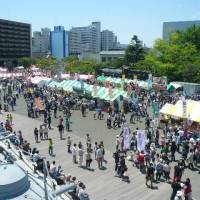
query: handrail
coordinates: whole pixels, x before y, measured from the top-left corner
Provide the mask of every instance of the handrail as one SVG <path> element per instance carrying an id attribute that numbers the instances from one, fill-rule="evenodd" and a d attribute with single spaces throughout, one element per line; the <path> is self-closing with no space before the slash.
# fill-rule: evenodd
<path id="1" fill-rule="evenodd" d="M 15 149 L 17 148 L 12 144 L 11 143 L 12 148 L 10 148 L 10 151 L 19 159 L 31 170 L 34 170 L 28 162 L 27 159 L 28 158 L 21 153 L 23 152 L 31 156 L 31 153 L 19 148 L 20 149 Z M 50 178 L 49 180 L 50 176 L 49 176 L 48 180 L 47 178 L 48 182 L 46 183 L 51 189 L 52 187 L 52 191 L 54 191 L 53 186 L 52 180 Z M 73 200 L 71 196 L 70 197 L 68 193 L 64 193 L 61 195 L 64 195 L 71 200 Z M 7 143 L 9 138 L 10 137 L 6 137 L 6 139 L 4 139 Z M 40 176 L 40 175 L 44 176 L 44 174 L 37 172 L 38 175 Z M 52 192 L 50 196 L 51 200 L 52 199 L 56 197 L 52 196 Z M 19 155 L 16 151 L 18 150 L 19 151 Z M 63 199 L 65 198 L 60 196 L 58 196 Z M 17 164 L 21 169 L 22 169 L 21 166 L 20 166 Z M 8 153 L 9 153 L 6 149 L 5 151 Z M 39 186 L 44 189 L 41 185 Z M 30 162 L 32 162 L 31 160 Z M 48 195 L 49 197 L 49 194 Z"/>

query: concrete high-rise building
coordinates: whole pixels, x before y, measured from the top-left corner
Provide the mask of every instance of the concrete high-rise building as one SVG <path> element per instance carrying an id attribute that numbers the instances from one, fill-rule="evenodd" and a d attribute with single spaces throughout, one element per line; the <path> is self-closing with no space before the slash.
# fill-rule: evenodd
<path id="1" fill-rule="evenodd" d="M 177 30 L 182 31 L 184 31 L 191 27 L 195 25 L 198 26 L 200 26 L 200 20 L 196 21 L 186 21 L 170 22 L 164 22 L 163 25 L 163 39 L 165 40 L 169 40 L 170 36 L 171 33 L 177 31 Z"/>
<path id="2" fill-rule="evenodd" d="M 18 65 L 19 58 L 24 57 L 30 57 L 31 55 L 31 25 L 29 24 L 18 22 L 0 19 L 0 66 L 8 67 L 10 68 Z"/>
<path id="3" fill-rule="evenodd" d="M 73 52 L 74 47 L 76 47 L 77 50 L 81 52 L 87 52 L 96 53 L 100 52 L 101 42 L 101 26 L 100 22 L 92 22 L 92 24 L 86 27 L 74 27 L 70 30 L 70 34 L 72 39 L 70 39 L 70 48 L 69 46 L 70 52 Z M 80 46 L 78 49 L 78 44 L 80 44 Z"/>
<path id="4" fill-rule="evenodd" d="M 117 38 L 112 31 L 107 30 L 103 30 L 101 33 L 101 50 L 105 51 L 106 50 L 111 50 L 116 48 L 117 44 Z"/>
<path id="5" fill-rule="evenodd" d="M 97 47 L 97 52 L 100 52 L 101 50 L 101 23 L 99 22 L 92 22 L 92 26 L 96 28 L 96 38 L 95 42 L 96 42 L 95 46 Z"/>
<path id="6" fill-rule="evenodd" d="M 33 32 L 32 45 L 32 56 L 35 57 L 42 57 L 47 56 L 50 51 L 50 29 L 48 28 L 42 28 L 41 31 L 42 32 L 38 31 Z"/>
<path id="7" fill-rule="evenodd" d="M 69 54 L 72 55 L 80 55 L 82 51 L 81 36 L 81 35 L 80 31 L 79 31 L 75 29 L 71 29 L 69 32 Z"/>
<path id="8" fill-rule="evenodd" d="M 65 31 L 63 26 L 54 26 L 54 30 L 50 32 L 50 38 L 51 54 L 52 56 L 57 58 L 59 59 L 70 56 L 69 55 L 69 32 Z"/>

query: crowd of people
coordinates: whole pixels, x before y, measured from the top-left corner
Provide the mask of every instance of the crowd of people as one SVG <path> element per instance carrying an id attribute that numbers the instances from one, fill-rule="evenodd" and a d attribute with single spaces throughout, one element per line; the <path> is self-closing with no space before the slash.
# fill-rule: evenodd
<path id="1" fill-rule="evenodd" d="M 35 127 L 34 132 L 35 143 L 38 143 L 39 141 L 48 140 L 48 147 L 49 155 L 53 156 L 53 140 L 47 135 L 52 126 L 52 120 L 57 120 L 57 126 L 60 139 L 63 139 L 64 129 L 68 132 L 71 130 L 71 118 L 72 114 L 71 110 L 78 107 L 79 105 L 82 117 L 86 117 L 86 109 L 94 109 L 94 119 L 104 120 L 107 115 L 106 122 L 108 129 L 117 128 L 123 131 L 116 137 L 116 151 L 113 155 L 115 166 L 115 175 L 121 178 L 125 181 L 130 182 L 128 174 L 127 160 L 131 161 L 134 167 L 137 167 L 141 172 L 145 174 L 146 184 L 149 188 L 154 188 L 154 183 L 158 183 L 164 181 L 171 184 L 172 189 L 171 200 L 175 199 L 181 189 L 183 190 L 185 199 L 192 199 L 192 192 L 190 179 L 183 180 L 182 177 L 186 168 L 199 172 L 198 167 L 200 160 L 200 138 L 194 133 L 189 133 L 182 123 L 178 123 L 173 126 L 169 123 L 165 123 L 164 128 L 161 129 L 156 126 L 156 122 L 151 116 L 151 107 L 154 102 L 159 102 L 159 108 L 166 103 L 172 103 L 178 100 L 181 96 L 163 95 L 150 90 L 150 92 L 144 91 L 139 93 L 137 100 L 124 101 L 123 106 L 123 112 L 116 107 L 108 104 L 107 109 L 108 114 L 104 113 L 102 108 L 98 106 L 96 100 L 92 101 L 85 99 L 81 99 L 71 94 L 67 94 L 62 91 L 53 90 L 47 87 L 41 88 L 25 84 L 19 81 L 6 81 L 1 83 L 3 94 L 3 99 L 13 110 L 17 100 L 22 93 L 27 104 L 27 110 L 28 116 L 34 118 L 43 117 L 43 123 L 39 128 Z M 92 143 L 90 135 L 86 133 L 86 142 L 84 146 L 80 141 L 77 145 L 69 135 L 66 140 L 67 146 L 67 152 L 72 155 L 72 162 L 80 167 L 85 167 L 89 170 L 93 160 L 96 160 L 99 169 L 103 168 L 103 163 L 106 162 L 105 157 L 105 150 L 103 141 Z M 135 125 L 135 130 L 130 130 L 130 149 L 124 148 L 123 128 L 127 126 L 128 123 L 133 124 L 140 123 L 144 123 L 146 139 L 145 149 L 139 151 L 137 143 L 137 125 Z M 52 164 L 47 164 L 51 177 L 55 178 L 60 177 L 61 181 L 65 182 L 74 179 L 68 174 L 67 176 L 63 173 L 60 165 L 56 166 L 55 160 Z M 35 103 L 36 97 L 39 97 L 43 103 L 44 110 L 39 110 Z M 29 150 L 30 144 L 21 137 L 20 132 L 18 137 L 22 139 L 23 149 Z M 35 150 L 33 158 L 34 161 L 39 158 L 39 151 Z M 12 116 L 8 115 L 8 125 L 12 120 Z M 188 97 L 186 98 L 198 99 L 198 97 Z M 15 96 L 14 91 L 18 91 Z M 5 111 L 10 110 L 5 107 Z"/>

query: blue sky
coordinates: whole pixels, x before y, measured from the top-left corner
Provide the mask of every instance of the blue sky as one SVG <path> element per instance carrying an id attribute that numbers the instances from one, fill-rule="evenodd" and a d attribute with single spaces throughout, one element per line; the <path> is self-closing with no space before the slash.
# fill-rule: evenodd
<path id="1" fill-rule="evenodd" d="M 73 26 L 84 26 L 88 25 L 93 21 L 101 21 L 102 25 L 102 29 L 108 29 L 113 31 L 118 36 L 118 40 L 122 43 L 128 43 L 134 34 L 138 35 L 141 40 L 147 45 L 152 47 L 154 39 L 162 37 L 162 23 L 166 21 L 200 20 L 200 0 L 1 0 L 0 5 L 0 18 L 31 23 L 33 31 L 38 30 L 42 27 L 48 27 L 52 29 L 54 25 L 63 25 L 67 29 Z"/>

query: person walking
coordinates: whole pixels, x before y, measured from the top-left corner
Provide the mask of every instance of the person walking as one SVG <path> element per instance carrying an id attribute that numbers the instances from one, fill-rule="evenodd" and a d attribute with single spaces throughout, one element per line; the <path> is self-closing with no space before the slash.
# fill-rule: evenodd
<path id="1" fill-rule="evenodd" d="M 119 164 L 120 159 L 119 150 L 117 149 L 115 153 L 114 152 L 113 156 L 115 160 L 115 172 L 117 172 Z"/>
<path id="2" fill-rule="evenodd" d="M 49 138 L 48 141 L 48 147 L 49 155 L 51 155 L 52 157 L 53 153 L 53 142 L 51 138 Z"/>
<path id="3" fill-rule="evenodd" d="M 96 161 L 96 153 L 98 148 L 98 144 L 99 143 L 95 142 L 93 150 L 94 150 L 95 158 Z"/>
<path id="4" fill-rule="evenodd" d="M 175 141 L 172 141 L 171 148 L 171 161 L 175 161 L 175 155 L 177 148 Z"/>
<path id="5" fill-rule="evenodd" d="M 62 123 L 59 123 L 58 127 L 57 125 L 60 137 L 60 140 L 64 139 L 63 138 L 64 127 Z"/>
<path id="6" fill-rule="evenodd" d="M 9 114 L 9 119 L 11 126 L 13 123 L 13 119 L 12 114 Z"/>
<path id="7" fill-rule="evenodd" d="M 176 179 L 174 179 L 171 185 L 172 191 L 171 197 L 170 200 L 174 200 L 176 195 L 179 190 L 181 190 L 181 186 L 179 181 Z"/>
<path id="8" fill-rule="evenodd" d="M 90 168 L 90 163 L 91 165 L 92 160 L 91 156 L 90 151 L 88 148 L 87 151 L 85 155 L 86 163 L 86 168 Z"/>
<path id="9" fill-rule="evenodd" d="M 171 165 L 170 167 L 169 162 L 166 162 L 163 166 L 163 167 L 164 176 L 166 181 L 167 183 L 170 179 L 170 177 Z"/>
<path id="10" fill-rule="evenodd" d="M 156 182 L 160 181 L 161 177 L 163 173 L 163 163 L 162 165 L 161 161 L 160 159 L 156 165 Z"/>
<path id="11" fill-rule="evenodd" d="M 74 142 L 73 148 L 72 146 L 72 151 L 73 163 L 76 164 L 77 162 L 77 146 Z"/>
<path id="12" fill-rule="evenodd" d="M 192 190 L 191 187 L 192 189 L 191 185 L 190 180 L 191 179 L 187 178 L 184 186 L 184 192 L 185 200 L 192 200 Z"/>
<path id="13" fill-rule="evenodd" d="M 103 158 L 103 148 L 102 150 L 101 145 L 99 145 L 97 150 L 96 151 L 96 159 L 98 164 L 98 168 L 101 169 L 103 165 L 102 166 Z"/>
<path id="14" fill-rule="evenodd" d="M 35 128 L 34 131 L 35 142 L 38 143 L 38 134 L 39 132 L 37 128 Z"/>
<path id="15" fill-rule="evenodd" d="M 187 161 L 188 165 L 188 168 L 192 170 L 194 169 L 194 164 L 193 166 L 194 160 L 194 153 L 192 149 L 191 149 L 188 155 Z"/>
<path id="16" fill-rule="evenodd" d="M 43 129 L 41 124 L 39 131 L 40 136 L 40 140 L 43 140 Z"/>
<path id="17" fill-rule="evenodd" d="M 79 146 L 78 150 L 79 162 L 79 167 L 82 167 L 83 159 L 84 152 L 82 146 Z"/>
<path id="18" fill-rule="evenodd" d="M 146 181 L 146 186 L 148 186 L 149 187 L 148 183 L 150 180 L 150 186 L 152 189 L 153 187 L 154 173 L 155 170 L 153 166 L 153 164 L 152 162 L 148 168 L 147 167 Z"/>
<path id="19" fill-rule="evenodd" d="M 48 128 L 51 129 L 51 114 L 49 113 L 47 117 Z"/>
<path id="20" fill-rule="evenodd" d="M 67 139 L 67 149 L 68 153 L 71 153 L 71 141 L 72 143 L 70 136 L 68 136 Z"/>
<path id="21" fill-rule="evenodd" d="M 44 139 L 47 140 L 48 140 L 48 129 L 47 125 L 45 125 L 44 130 Z"/>

